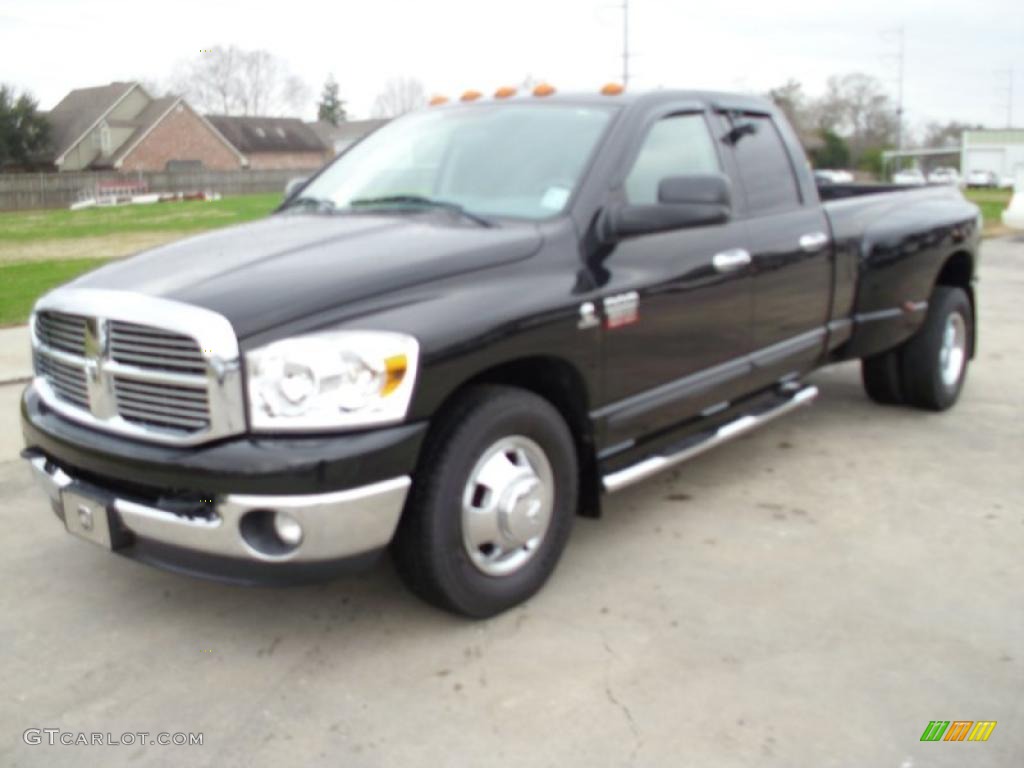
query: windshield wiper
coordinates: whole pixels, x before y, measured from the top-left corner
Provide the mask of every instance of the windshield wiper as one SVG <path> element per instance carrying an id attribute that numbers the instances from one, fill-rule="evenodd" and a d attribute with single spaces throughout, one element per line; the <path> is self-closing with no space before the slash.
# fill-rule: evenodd
<path id="1" fill-rule="evenodd" d="M 485 227 L 493 227 L 494 223 L 479 215 L 472 213 L 457 203 L 411 194 L 403 194 L 368 198 L 360 198 L 350 201 L 349 206 L 355 208 L 381 206 L 415 206 L 419 207 L 444 209 L 458 214 Z"/>
<path id="2" fill-rule="evenodd" d="M 312 209 L 318 212 L 331 212 L 336 210 L 337 206 L 335 202 L 327 198 L 321 198 L 310 196 L 300 196 L 288 202 L 282 210 L 288 210 L 293 208 L 302 207 Z"/>

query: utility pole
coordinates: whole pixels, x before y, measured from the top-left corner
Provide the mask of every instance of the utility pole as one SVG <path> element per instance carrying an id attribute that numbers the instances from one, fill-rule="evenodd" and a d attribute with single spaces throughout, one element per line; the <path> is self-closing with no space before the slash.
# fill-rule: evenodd
<path id="1" fill-rule="evenodd" d="M 622 4 L 623 18 L 622 64 L 622 86 L 627 88 L 629 79 L 629 0 L 623 0 Z"/>
<path id="2" fill-rule="evenodd" d="M 1014 69 L 1011 65 L 1009 72 L 1008 97 L 1008 104 L 1007 108 L 1008 112 L 1007 125 L 1008 128 L 1013 128 L 1014 119 Z"/>
<path id="3" fill-rule="evenodd" d="M 902 151 L 904 140 L 903 120 L 904 114 L 905 48 L 905 27 L 901 26 L 896 29 L 883 33 L 883 37 L 894 41 L 896 46 L 896 53 L 883 57 L 895 65 L 897 85 L 897 106 L 896 110 L 897 124 L 897 149 Z"/>
<path id="4" fill-rule="evenodd" d="M 898 31 L 898 93 L 897 116 L 897 149 L 903 150 L 903 126 L 904 104 L 905 49 L 905 28 L 901 26 Z"/>
<path id="5" fill-rule="evenodd" d="M 1006 118 L 1006 128 L 1012 128 L 1014 119 L 1014 68 L 1012 65 L 1006 69 L 997 71 L 996 76 L 1001 79 L 1006 78 L 1005 98 Z M 1002 100 L 1000 100 L 1000 106 L 1002 106 Z"/>

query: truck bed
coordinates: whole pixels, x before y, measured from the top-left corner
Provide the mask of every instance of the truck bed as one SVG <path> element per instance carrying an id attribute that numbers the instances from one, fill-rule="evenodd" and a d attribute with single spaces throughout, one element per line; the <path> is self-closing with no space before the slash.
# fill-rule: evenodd
<path id="1" fill-rule="evenodd" d="M 925 311 L 939 268 L 951 249 L 960 243 L 968 250 L 968 240 L 978 225 L 975 209 L 965 201 L 959 190 L 950 186 L 915 187 L 874 184 L 850 184 L 846 185 L 820 185 L 819 190 L 835 243 L 836 275 L 833 318 L 851 318 L 850 338 L 842 349 L 840 358 L 847 359 L 871 355 L 892 347 L 907 338 L 917 326 L 914 316 Z M 843 275 L 857 277 L 853 281 Z"/>

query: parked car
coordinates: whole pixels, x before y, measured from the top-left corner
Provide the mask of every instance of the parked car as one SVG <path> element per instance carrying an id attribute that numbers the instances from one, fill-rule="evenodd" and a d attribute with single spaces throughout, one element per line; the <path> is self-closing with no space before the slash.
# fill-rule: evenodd
<path id="1" fill-rule="evenodd" d="M 430 603 L 474 618 L 493 615 L 530 597 L 553 573 L 577 515 L 600 516 L 602 494 L 620 490 L 814 401 L 819 390 L 805 378 L 821 365 L 860 359 L 866 393 L 877 402 L 941 411 L 957 402 L 975 346 L 975 267 L 980 234 L 978 209 L 953 189 L 839 185 L 817 189 L 796 135 L 770 101 L 721 93 L 662 91 L 646 94 L 529 97 L 429 107 L 398 118 L 347 151 L 302 185 L 269 218 L 166 245 L 86 274 L 40 298 L 30 319 L 35 375 L 21 402 L 25 456 L 67 532 L 124 556 L 184 573 L 243 583 L 284 584 L 325 578 L 391 549 L 404 582 Z"/>
<path id="2" fill-rule="evenodd" d="M 986 170 L 974 170 L 967 175 L 966 184 L 968 188 L 996 188 L 1000 186 L 1000 176 L 994 172 Z"/>
<path id="3" fill-rule="evenodd" d="M 899 171 L 893 175 L 892 180 L 894 184 L 904 186 L 920 186 L 925 184 L 926 180 L 924 174 L 918 168 L 912 168 Z"/>
<path id="4" fill-rule="evenodd" d="M 835 184 L 846 184 L 853 183 L 854 177 L 850 171 L 843 170 L 821 169 L 814 170 L 814 176 L 816 180 L 822 183 Z"/>
<path id="5" fill-rule="evenodd" d="M 947 167 L 938 167 L 931 171 L 928 175 L 927 179 L 929 184 L 936 184 L 959 185 L 960 181 L 960 176 L 956 169 Z"/>

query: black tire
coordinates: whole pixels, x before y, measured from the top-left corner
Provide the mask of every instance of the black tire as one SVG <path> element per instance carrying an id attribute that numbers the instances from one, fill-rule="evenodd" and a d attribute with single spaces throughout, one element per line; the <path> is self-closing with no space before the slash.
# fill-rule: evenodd
<path id="1" fill-rule="evenodd" d="M 422 458 L 392 548 L 399 574 L 413 592 L 437 607 L 474 618 L 490 617 L 522 602 L 539 590 L 554 570 L 569 537 L 576 510 L 578 491 L 577 459 L 573 437 L 558 411 L 546 400 L 528 391 L 491 385 L 471 388 L 450 408 L 440 415 L 422 450 Z M 540 447 L 549 463 L 554 489 L 549 526 L 529 559 L 513 572 L 497 576 L 483 572 L 471 559 L 463 537 L 463 496 L 473 468 L 497 442 L 512 436 L 522 436 Z"/>
<path id="2" fill-rule="evenodd" d="M 899 405 L 904 403 L 901 368 L 900 348 L 862 359 L 862 378 L 864 389 L 871 399 L 880 404 L 887 405 Z"/>
<path id="3" fill-rule="evenodd" d="M 941 285 L 936 287 L 930 301 L 924 325 L 902 348 L 900 354 L 900 363 L 903 394 L 907 404 L 920 408 L 936 411 L 943 411 L 955 404 L 963 387 L 972 350 L 974 320 L 970 299 L 962 288 Z M 941 356 L 947 325 L 953 315 L 958 315 L 962 321 L 965 335 L 962 365 L 954 381 L 944 381 Z"/>

